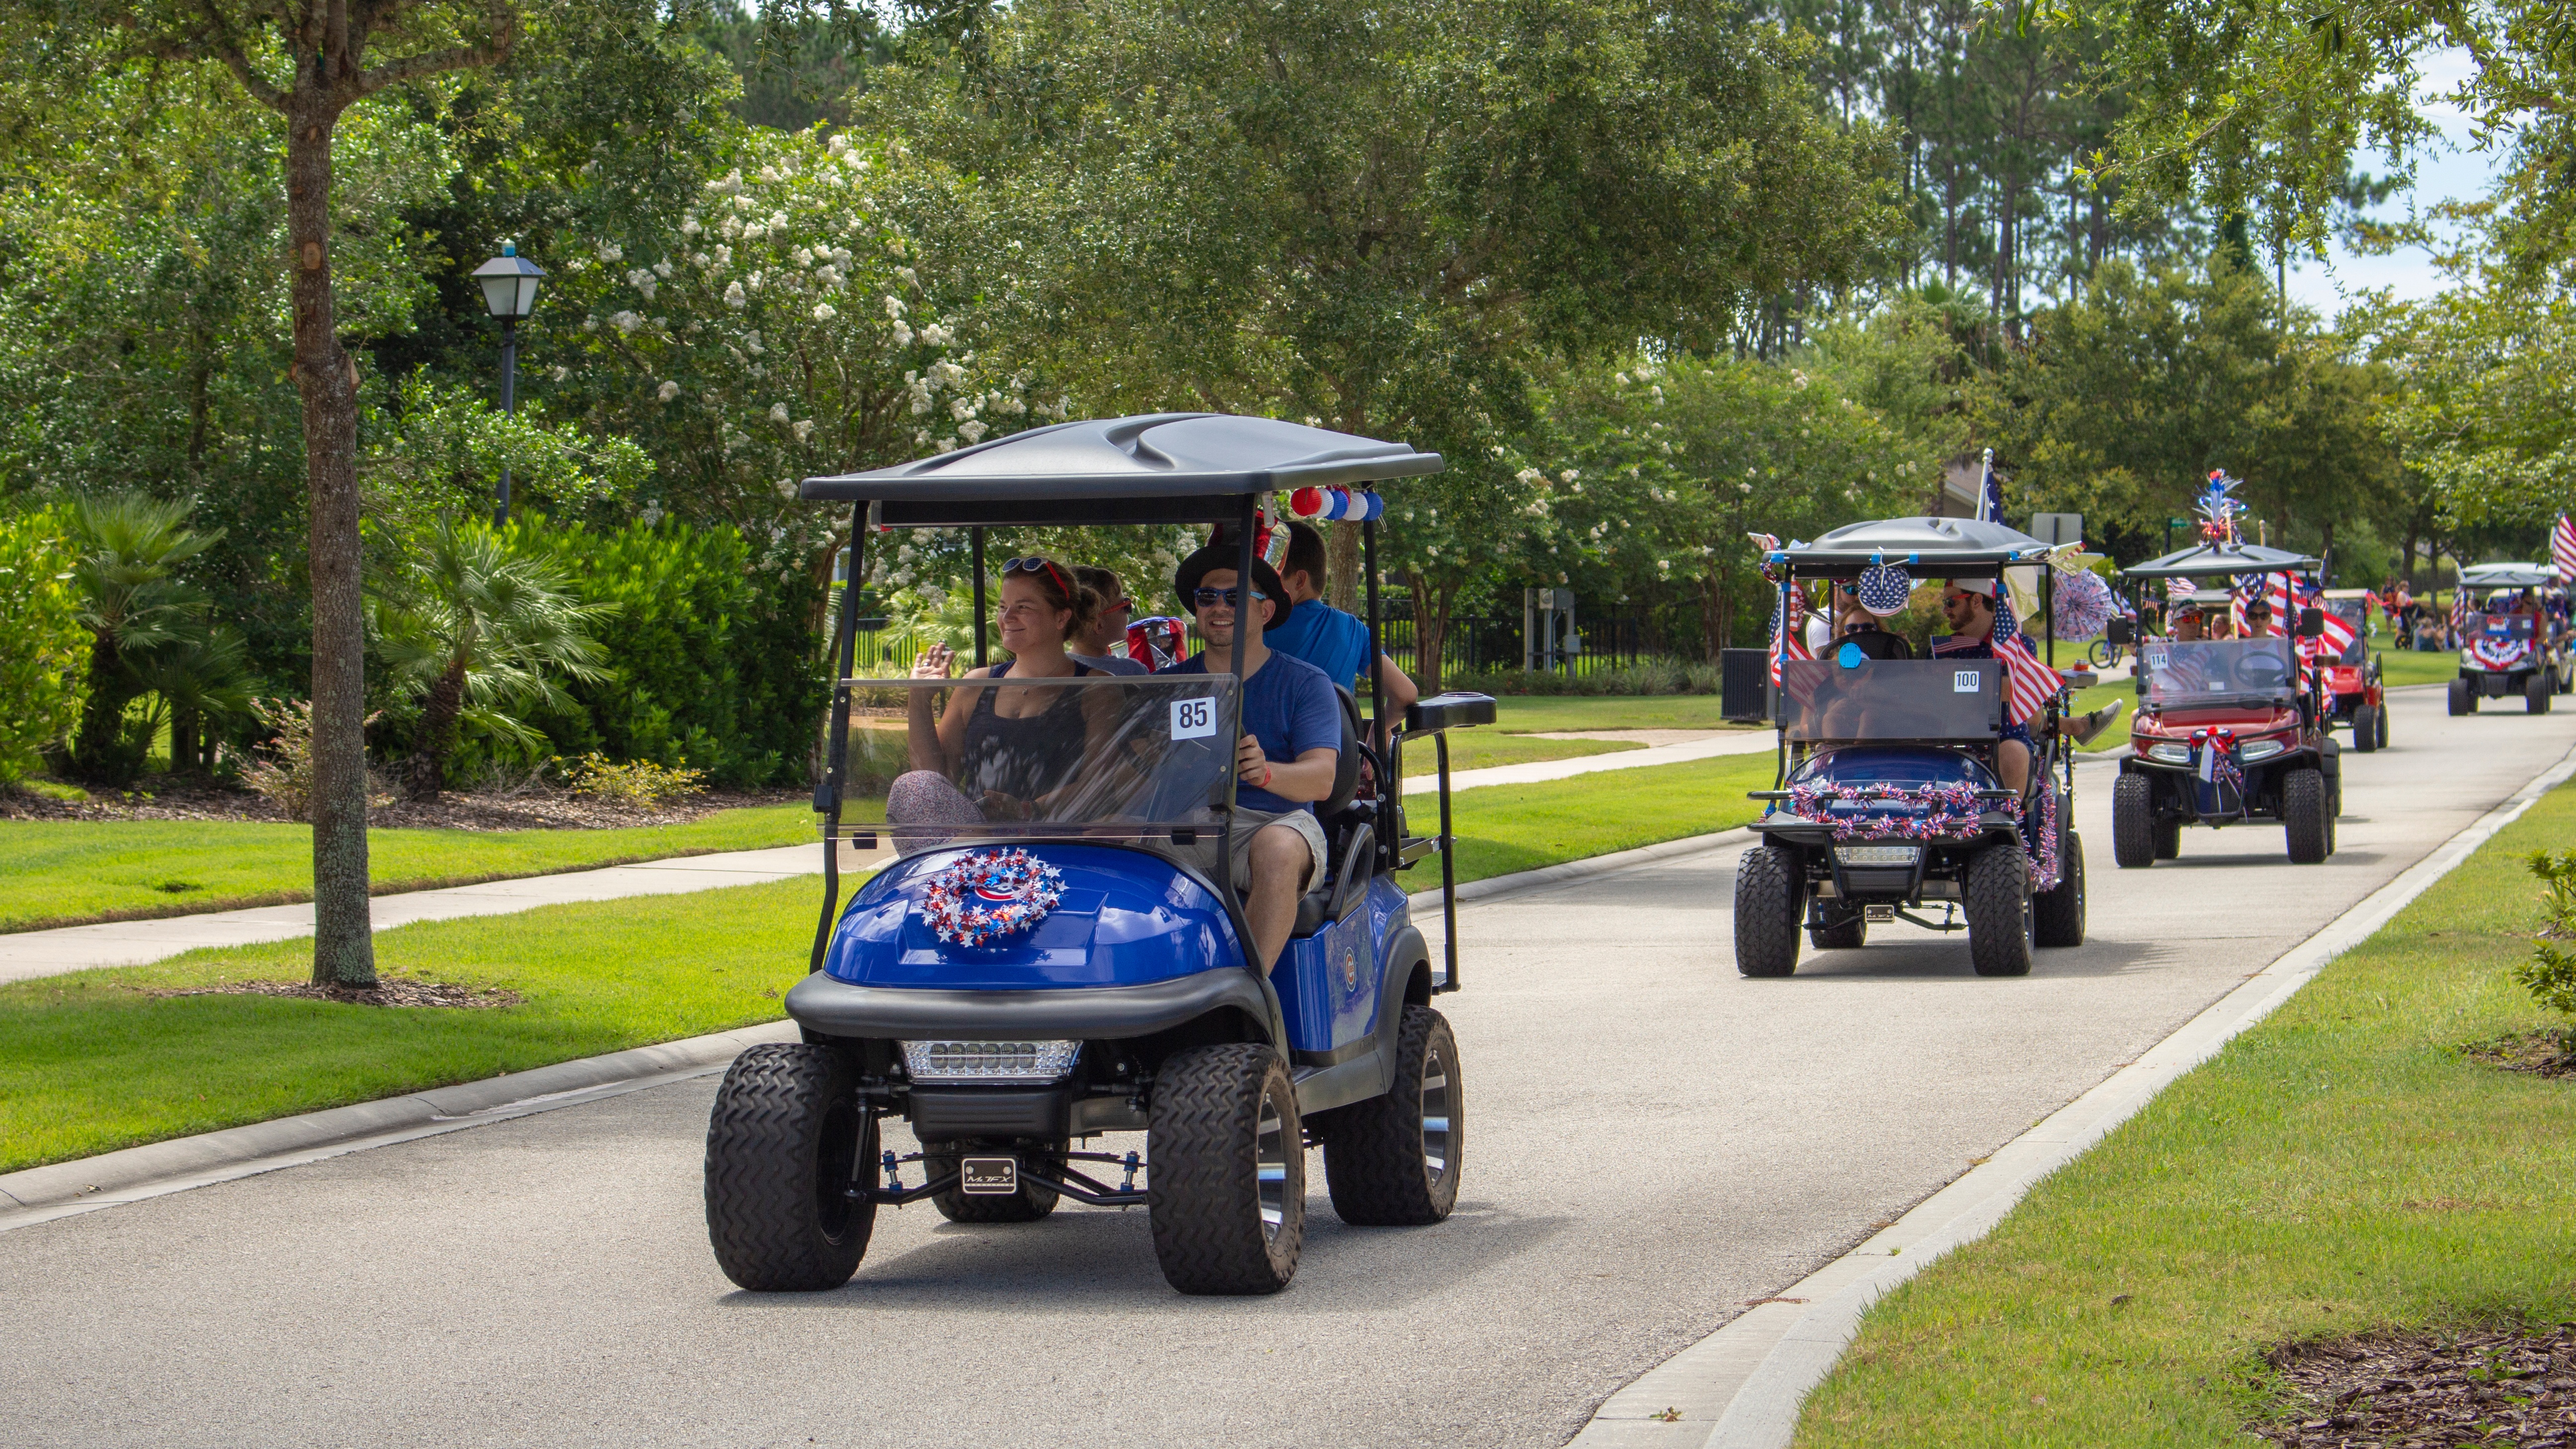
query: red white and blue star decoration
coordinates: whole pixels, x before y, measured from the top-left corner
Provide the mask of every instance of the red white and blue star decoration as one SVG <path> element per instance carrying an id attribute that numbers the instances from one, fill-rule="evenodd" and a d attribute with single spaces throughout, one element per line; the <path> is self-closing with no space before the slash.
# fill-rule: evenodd
<path id="1" fill-rule="evenodd" d="M 1874 560 L 1858 577 L 1856 594 L 1863 608 L 1872 615 L 1885 618 L 1905 609 L 1913 584 L 1904 567 Z"/>
<path id="2" fill-rule="evenodd" d="M 1053 866 L 1032 858 L 1021 848 L 970 853 L 937 872 L 921 899 L 920 909 L 935 938 L 966 946 L 980 946 L 1024 932 L 1045 919 L 1060 904 L 1063 888 L 1061 873 Z"/>

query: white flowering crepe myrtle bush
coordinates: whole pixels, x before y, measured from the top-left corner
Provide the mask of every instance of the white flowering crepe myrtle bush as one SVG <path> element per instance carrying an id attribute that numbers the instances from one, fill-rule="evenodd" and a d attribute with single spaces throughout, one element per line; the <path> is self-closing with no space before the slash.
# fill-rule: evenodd
<path id="1" fill-rule="evenodd" d="M 1939 460 L 1921 454 L 1885 418 L 1842 392 L 1832 377 L 1797 366 L 1756 361 L 1681 359 L 1669 364 L 1642 360 L 1568 386 L 1552 411 L 1566 434 L 1566 460 L 1553 471 L 1524 468 L 1522 511 L 1533 523 L 1531 558 L 1543 574 L 1641 594 L 1681 585 L 1696 593 L 1708 658 L 1730 643 L 1739 618 L 1769 613 L 1749 532 L 1808 538 L 1845 523 L 1914 510 L 1938 474 Z"/>
<path id="2" fill-rule="evenodd" d="M 740 163 L 702 184 L 698 202 L 649 239 L 600 239 L 560 268 L 569 304 L 585 309 L 583 355 L 549 374 L 590 394 L 599 426 L 648 438 L 663 467 L 647 518 L 663 509 L 728 521 L 771 548 L 767 564 L 825 577 L 846 530 L 846 514 L 796 501 L 802 477 L 884 466 L 1067 416 L 1067 401 L 979 362 L 975 343 L 983 308 L 966 189 L 944 171 L 910 157 L 902 144 L 816 130 L 790 135 L 754 132 Z"/>

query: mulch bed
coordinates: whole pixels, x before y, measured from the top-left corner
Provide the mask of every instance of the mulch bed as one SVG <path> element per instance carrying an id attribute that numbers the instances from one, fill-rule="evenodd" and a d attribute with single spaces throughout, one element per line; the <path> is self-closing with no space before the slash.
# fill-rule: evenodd
<path id="1" fill-rule="evenodd" d="M 308 982 L 248 981 L 150 992 L 154 997 L 184 997 L 224 994 L 237 994 L 320 1000 L 363 1006 L 480 1009 L 513 1006 L 524 1000 L 518 994 L 499 987 L 471 988 L 455 984 L 380 977 L 378 987 L 363 990 L 337 986 L 319 986 Z"/>
<path id="2" fill-rule="evenodd" d="M 2283 1446 L 2391 1449 L 2442 1446 L 2576 1446 L 2576 1323 L 2545 1329 L 2364 1335 L 2334 1341 L 2289 1345 L 2267 1355 L 2305 1405 L 2289 1421 L 2252 1426 L 2255 1433 Z"/>
<path id="3" fill-rule="evenodd" d="M 434 803 L 396 799 L 370 809 L 369 822 L 373 828 L 439 828 L 481 831 L 620 828 L 686 823 L 725 809 L 777 804 L 806 798 L 802 791 L 712 792 L 674 800 L 652 808 L 601 800 L 539 785 L 510 795 L 445 791 Z M 95 791 L 87 802 L 65 800 L 0 788 L 0 819 L 57 820 L 203 820 L 285 822 L 290 818 L 262 796 L 202 779 L 157 777 L 131 792 Z"/>
<path id="4" fill-rule="evenodd" d="M 2468 1058 L 2490 1066 L 2555 1078 L 2576 1077 L 2576 1034 L 2545 1030 L 2515 1034 L 2471 1045 L 2463 1049 Z"/>

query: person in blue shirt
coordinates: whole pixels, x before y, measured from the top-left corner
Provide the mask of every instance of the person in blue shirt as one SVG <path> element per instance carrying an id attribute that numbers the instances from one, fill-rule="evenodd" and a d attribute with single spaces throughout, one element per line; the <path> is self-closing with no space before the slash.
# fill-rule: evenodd
<path id="1" fill-rule="evenodd" d="M 1298 898 L 1326 871 L 1326 842 L 1312 805 L 1333 793 L 1343 721 L 1339 702 L 1321 670 L 1266 646 L 1264 635 L 1285 614 L 1284 587 L 1271 567 L 1256 557 L 1249 599 L 1238 581 L 1236 548 L 1212 545 L 1188 556 L 1176 570 L 1175 587 L 1185 612 L 1192 614 L 1207 649 L 1161 673 L 1205 673 L 1229 669 L 1239 619 L 1262 620 L 1262 628 L 1245 635 L 1241 692 L 1243 735 L 1238 743 L 1232 860 L 1226 864 L 1240 893 L 1256 956 L 1265 972 L 1274 965 L 1293 927 Z"/>
<path id="2" fill-rule="evenodd" d="M 1307 524 L 1292 522 L 1285 525 L 1288 543 L 1278 574 L 1287 591 L 1288 613 L 1265 636 L 1270 649 L 1316 666 L 1334 683 L 1352 690 L 1362 701 L 1368 699 L 1368 686 L 1361 674 L 1370 653 L 1367 627 L 1361 620 L 1322 601 L 1321 594 L 1326 571 L 1324 542 L 1319 532 Z M 1397 719 L 1420 697 L 1417 685 L 1382 652 L 1375 661 L 1389 719 Z"/>

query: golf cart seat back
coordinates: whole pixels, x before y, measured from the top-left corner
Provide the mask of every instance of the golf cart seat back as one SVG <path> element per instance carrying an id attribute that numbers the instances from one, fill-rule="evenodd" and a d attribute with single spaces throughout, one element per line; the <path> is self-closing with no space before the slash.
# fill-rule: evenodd
<path id="1" fill-rule="evenodd" d="M 1346 687 L 1335 686 L 1342 722 L 1333 793 L 1314 806 L 1327 841 L 1326 869 L 1300 900 L 1292 935 L 1308 935 L 1339 916 L 1336 903 L 1360 900 L 1359 888 L 1375 870 L 1374 802 L 1356 800 L 1364 775 L 1362 745 L 1366 733 L 1355 697 Z"/>
<path id="2" fill-rule="evenodd" d="M 1874 629 L 1857 631 L 1843 635 L 1835 643 L 1836 648 L 1846 644 L 1856 647 L 1866 657 L 1873 660 L 1912 660 L 1915 656 L 1910 641 L 1889 631 Z"/>

